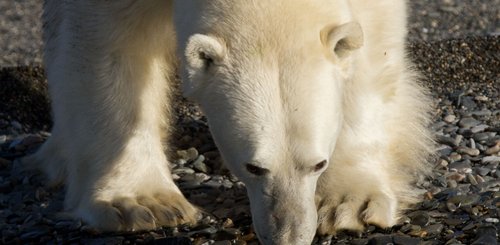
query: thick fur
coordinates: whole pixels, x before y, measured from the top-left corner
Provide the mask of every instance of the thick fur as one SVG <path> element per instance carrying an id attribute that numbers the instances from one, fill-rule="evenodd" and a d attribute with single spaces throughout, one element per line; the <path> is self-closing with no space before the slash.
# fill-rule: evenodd
<path id="1" fill-rule="evenodd" d="M 419 192 L 413 185 L 416 178 L 428 172 L 425 158 L 430 152 L 431 141 L 426 126 L 428 118 L 428 100 L 424 90 L 416 83 L 417 77 L 405 55 L 406 17 L 405 0 L 364 1 L 360 0 L 295 0 L 251 1 L 217 0 L 79 1 L 45 0 L 45 61 L 50 88 L 55 123 L 51 137 L 36 154 L 23 159 L 23 163 L 40 168 L 55 182 L 64 182 L 67 186 L 66 209 L 96 228 L 104 230 L 136 230 L 195 222 L 197 211 L 182 195 L 172 180 L 162 144 L 163 137 L 168 136 L 171 79 L 176 66 L 176 51 L 184 67 L 183 88 L 186 95 L 198 102 L 207 116 L 212 134 L 229 169 L 247 184 L 256 232 L 263 244 L 309 244 L 316 232 L 329 235 L 343 229 L 359 231 L 367 224 L 389 227 L 397 223 L 400 212 L 418 200 Z"/>

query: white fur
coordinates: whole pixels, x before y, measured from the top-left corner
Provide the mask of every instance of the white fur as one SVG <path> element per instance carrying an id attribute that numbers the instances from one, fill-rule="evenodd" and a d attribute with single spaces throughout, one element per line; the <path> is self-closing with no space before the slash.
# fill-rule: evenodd
<path id="1" fill-rule="evenodd" d="M 229 169 L 247 184 L 256 232 L 263 244 L 309 244 L 317 229 L 320 234 L 332 234 L 341 229 L 361 230 L 366 223 L 388 228 L 395 224 L 401 211 L 416 200 L 417 192 L 411 185 L 417 175 L 426 172 L 424 162 L 430 143 L 425 126 L 427 119 L 427 101 L 404 54 L 406 29 L 405 0 L 364 1 L 360 0 L 283 0 L 269 1 L 197 0 L 94 1 L 47 1 L 45 8 L 46 63 L 55 120 L 53 135 L 37 154 L 23 161 L 37 164 L 54 180 L 65 181 L 67 187 L 66 208 L 93 226 L 106 230 L 136 230 L 195 221 L 196 211 L 184 198 L 172 181 L 161 142 L 168 126 L 169 83 L 175 69 L 175 46 L 185 68 L 183 86 L 185 94 L 198 102 L 207 116 L 212 134 Z M 264 171 L 259 176 L 249 172 L 249 164 Z M 324 160 L 327 165 L 315 171 L 315 166 Z"/>

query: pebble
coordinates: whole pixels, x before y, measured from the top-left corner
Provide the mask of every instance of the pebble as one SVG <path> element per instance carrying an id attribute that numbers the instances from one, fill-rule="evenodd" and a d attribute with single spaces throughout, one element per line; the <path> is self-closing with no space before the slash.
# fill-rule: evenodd
<path id="1" fill-rule="evenodd" d="M 497 143 L 495 146 L 488 148 L 485 152 L 486 155 L 492 155 L 497 153 L 500 152 L 500 143 Z"/>
<path id="2" fill-rule="evenodd" d="M 423 230 L 425 231 L 430 235 L 439 235 L 442 231 L 444 227 L 444 225 L 442 224 L 434 224 L 424 227 Z"/>
<path id="3" fill-rule="evenodd" d="M 429 222 L 430 217 L 426 211 L 416 211 L 409 214 L 408 215 L 408 216 L 411 220 L 411 224 L 420 226 L 421 227 L 426 226 Z"/>
<path id="4" fill-rule="evenodd" d="M 193 174 L 196 172 L 193 169 L 184 167 L 179 168 L 175 169 L 171 172 L 174 174 L 180 175 L 187 174 Z"/>
<path id="5" fill-rule="evenodd" d="M 5 143 L 7 140 L 7 136 L 5 135 L 0 135 L 0 145 Z"/>
<path id="6" fill-rule="evenodd" d="M 490 225 L 484 225 L 480 227 L 479 227 L 476 232 L 476 236 L 475 241 L 471 244 L 474 245 L 493 245 L 498 244 L 497 231 L 497 230 L 494 226 Z"/>
<path id="7" fill-rule="evenodd" d="M 181 150 L 177 151 L 178 158 L 179 157 L 187 161 L 191 161 L 195 160 L 198 156 L 199 155 L 197 149 L 192 147 L 186 150 Z"/>
<path id="8" fill-rule="evenodd" d="M 400 235 L 395 235 L 393 238 L 393 243 L 396 245 L 417 245 L 421 244 L 421 239 L 413 237 L 406 236 Z"/>
<path id="9" fill-rule="evenodd" d="M 482 164 L 489 164 L 487 163 L 494 164 L 499 164 L 500 162 L 500 156 L 486 156 L 481 159 Z"/>
<path id="10" fill-rule="evenodd" d="M 448 199 L 447 203 L 452 203 L 456 205 L 464 206 L 468 206 L 476 204 L 480 199 L 480 196 L 476 194 L 472 194 L 470 195 L 460 195 L 454 196 Z"/>
<path id="11" fill-rule="evenodd" d="M 461 173 L 463 173 L 470 172 L 472 167 L 470 160 L 466 160 L 450 163 L 449 166 L 448 166 L 450 170 L 455 170 Z"/>
<path id="12" fill-rule="evenodd" d="M 466 154 L 470 156 L 478 156 L 480 153 L 481 152 L 477 149 L 465 147 L 459 147 L 457 150 L 457 152 L 462 154 Z"/>
<path id="13" fill-rule="evenodd" d="M 461 128 L 470 129 L 480 124 L 481 122 L 473 118 L 463 118 L 459 121 L 459 125 Z"/>
<path id="14" fill-rule="evenodd" d="M 443 119 L 444 121 L 448 123 L 452 123 L 456 120 L 456 116 L 452 114 L 448 114 L 450 115 L 446 115 Z"/>
<path id="15" fill-rule="evenodd" d="M 207 173 L 209 172 L 208 168 L 204 162 L 205 158 L 203 155 L 199 155 L 193 163 L 193 167 L 197 170 L 203 173 Z"/>

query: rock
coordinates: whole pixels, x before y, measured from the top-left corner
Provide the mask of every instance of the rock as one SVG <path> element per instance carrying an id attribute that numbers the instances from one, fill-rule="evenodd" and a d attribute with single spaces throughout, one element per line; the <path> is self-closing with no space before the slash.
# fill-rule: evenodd
<path id="1" fill-rule="evenodd" d="M 209 172 L 208 168 L 204 162 L 205 158 L 203 155 L 199 155 L 193 163 L 193 167 L 197 170 L 204 173 L 208 173 Z"/>
<path id="2" fill-rule="evenodd" d="M 197 150 L 195 150 L 197 149 L 192 147 L 186 150 L 181 150 L 177 151 L 177 153 L 178 157 L 187 161 L 191 161 L 195 160 L 198 156 L 199 155 Z"/>
<path id="3" fill-rule="evenodd" d="M 475 126 L 479 125 L 481 122 L 473 118 L 469 118 L 471 117 L 467 118 L 462 118 L 458 123 L 461 128 L 470 129 Z"/>
<path id="4" fill-rule="evenodd" d="M 500 162 L 500 156 L 486 156 L 481 159 L 482 164 L 492 163 L 495 164 L 499 164 Z"/>
<path id="5" fill-rule="evenodd" d="M 486 155 L 492 155 L 497 153 L 500 152 L 500 143 L 497 143 L 495 146 L 488 148 L 485 152 Z"/>
<path id="6" fill-rule="evenodd" d="M 477 173 L 478 174 L 481 176 L 486 176 L 487 174 L 491 172 L 491 169 L 483 167 L 476 167 L 475 170 Z"/>
<path id="7" fill-rule="evenodd" d="M 475 194 L 472 194 L 468 195 L 460 195 L 454 196 L 448 199 L 447 203 L 452 203 L 456 205 L 464 206 L 468 206 L 476 204 L 480 199 L 481 198 L 479 195 Z"/>
<path id="8" fill-rule="evenodd" d="M 193 174 L 196 172 L 193 169 L 185 167 L 180 167 L 182 168 L 178 168 L 171 171 L 173 172 L 171 173 L 179 175 L 186 174 Z"/>
<path id="9" fill-rule="evenodd" d="M 408 213 L 408 217 L 410 217 L 411 221 L 410 223 L 414 225 L 417 225 L 421 227 L 426 226 L 429 222 L 430 217 L 426 211 L 416 211 L 409 214 Z"/>
<path id="10" fill-rule="evenodd" d="M 393 238 L 393 243 L 396 245 L 419 245 L 421 241 L 421 239 L 407 236 L 399 235 L 395 235 Z"/>
<path id="11" fill-rule="evenodd" d="M 494 134 L 490 132 L 484 132 L 480 133 L 475 133 L 473 137 L 475 141 L 479 142 L 488 140 L 490 137 L 494 136 Z"/>
<path id="12" fill-rule="evenodd" d="M 443 119 L 444 121 L 448 123 L 452 123 L 456 120 L 456 116 L 452 114 L 448 114 L 450 115 L 446 115 Z"/>
<path id="13" fill-rule="evenodd" d="M 462 161 L 450 163 L 449 166 L 448 166 L 450 170 L 454 169 L 459 172 L 462 173 L 466 173 L 471 171 L 472 166 L 470 160 L 466 160 L 468 159 Z"/>
<path id="14" fill-rule="evenodd" d="M 477 149 L 465 147 L 458 147 L 457 152 L 462 154 L 466 154 L 470 156 L 478 156 L 480 153 L 481 152 Z"/>
<path id="15" fill-rule="evenodd" d="M 497 235 L 497 230 L 495 226 L 489 225 L 486 225 L 479 227 L 476 232 L 476 237 L 474 241 L 471 245 L 494 245 L 498 244 Z"/>
<path id="16" fill-rule="evenodd" d="M 439 235 L 442 231 L 444 227 L 443 224 L 435 224 L 431 225 L 428 226 L 424 227 L 423 226 L 423 230 L 427 232 L 428 234 L 433 235 Z"/>
<path id="17" fill-rule="evenodd" d="M 490 126 L 483 124 L 479 124 L 481 125 L 476 126 L 472 128 L 471 127 L 471 132 L 475 134 L 478 133 L 482 132 Z"/>
<path id="18" fill-rule="evenodd" d="M 370 238 L 367 244 L 368 245 L 381 245 L 392 244 L 393 242 L 393 240 L 391 236 L 389 235 L 379 235 L 375 236 L 372 236 L 374 237 Z"/>
<path id="19" fill-rule="evenodd" d="M 479 117 L 488 117 L 492 115 L 492 111 L 491 110 L 483 109 L 485 110 L 473 111 L 472 110 L 471 115 Z"/>
<path id="20" fill-rule="evenodd" d="M 5 135 L 0 135 L 0 145 L 5 143 L 7 140 L 7 136 Z"/>

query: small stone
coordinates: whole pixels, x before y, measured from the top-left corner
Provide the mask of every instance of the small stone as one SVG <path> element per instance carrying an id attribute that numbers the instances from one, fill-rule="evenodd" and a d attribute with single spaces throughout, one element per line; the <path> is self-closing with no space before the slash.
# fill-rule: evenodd
<path id="1" fill-rule="evenodd" d="M 17 130 L 22 130 L 23 127 L 22 124 L 17 121 L 12 121 L 11 124 L 12 127 Z"/>
<path id="2" fill-rule="evenodd" d="M 483 124 L 476 126 L 471 129 L 471 132 L 475 134 L 478 133 L 482 132 L 490 126 Z"/>
<path id="3" fill-rule="evenodd" d="M 478 117 L 488 117 L 492 115 L 492 111 L 485 109 L 483 110 L 473 111 L 472 110 L 471 115 Z"/>
<path id="4" fill-rule="evenodd" d="M 453 218 L 449 218 L 451 219 L 445 219 L 444 222 L 449 225 L 452 226 L 457 226 L 462 224 L 466 221 L 462 219 Z"/>
<path id="5" fill-rule="evenodd" d="M 424 227 L 423 230 L 425 230 L 428 234 L 435 235 L 439 235 L 443 229 L 443 224 L 435 224 Z"/>
<path id="6" fill-rule="evenodd" d="M 232 219 L 228 218 L 224 220 L 222 224 L 223 228 L 230 228 L 234 227 L 234 223 L 233 223 Z"/>
<path id="7" fill-rule="evenodd" d="M 490 169 L 483 167 L 478 167 L 474 169 L 476 170 L 476 171 L 479 175 L 483 176 L 486 176 L 490 171 L 491 173 L 491 169 Z"/>
<path id="8" fill-rule="evenodd" d="M 180 175 L 185 174 L 193 174 L 196 172 L 193 169 L 184 167 L 179 168 L 175 169 L 171 172 L 174 174 Z"/>
<path id="9" fill-rule="evenodd" d="M 477 95 L 479 96 L 475 96 L 474 98 L 477 102 L 478 101 L 484 102 L 489 101 L 489 98 L 483 95 Z"/>
<path id="10" fill-rule="evenodd" d="M 468 182 L 472 184 L 473 185 L 477 185 L 478 183 L 475 177 L 470 172 L 469 174 L 468 172 L 467 177 Z"/>
<path id="11" fill-rule="evenodd" d="M 38 227 L 32 227 L 26 232 L 22 234 L 21 233 L 20 239 L 24 241 L 29 240 L 35 239 L 44 235 L 49 234 L 50 234 L 50 228 L 45 226 L 42 226 Z"/>
<path id="12" fill-rule="evenodd" d="M 0 145 L 5 143 L 7 140 L 7 136 L 5 135 L 0 135 Z"/>
<path id="13" fill-rule="evenodd" d="M 481 132 L 483 133 L 478 133 L 474 134 L 473 139 L 477 141 L 478 142 L 483 142 L 488 140 L 489 138 L 494 136 L 496 134 L 489 132 Z"/>
<path id="14" fill-rule="evenodd" d="M 477 120 L 473 118 L 464 118 L 459 121 L 459 126 L 462 128 L 469 129 L 480 124 L 480 121 Z"/>
<path id="15" fill-rule="evenodd" d="M 393 240 L 391 236 L 389 235 L 378 235 L 369 239 L 368 244 L 369 245 L 381 245 L 392 244 L 393 242 Z"/>
<path id="16" fill-rule="evenodd" d="M 449 157 L 449 158 L 451 162 L 455 162 L 461 160 L 462 158 L 463 157 L 459 154 L 455 152 L 454 152 L 450 154 Z"/>
<path id="17" fill-rule="evenodd" d="M 497 218 L 493 218 L 489 217 L 491 218 L 486 218 L 485 221 L 489 223 L 498 223 L 499 221 L 499 219 Z"/>
<path id="18" fill-rule="evenodd" d="M 500 162 L 500 156 L 486 156 L 481 159 L 482 164 L 489 164 L 487 163 L 494 164 L 499 164 Z"/>
<path id="19" fill-rule="evenodd" d="M 475 194 L 470 194 L 472 195 L 459 195 L 449 198 L 447 202 L 462 206 L 467 206 L 476 204 L 480 199 L 481 198 L 479 195 Z"/>
<path id="20" fill-rule="evenodd" d="M 465 173 L 470 171 L 472 166 L 470 160 L 466 160 L 468 159 L 462 161 L 450 163 L 449 166 L 448 166 L 451 171 L 453 169 L 461 173 Z"/>
<path id="21" fill-rule="evenodd" d="M 480 153 L 481 152 L 477 149 L 465 147 L 458 147 L 457 152 L 462 154 L 466 154 L 470 156 L 478 156 Z"/>
<path id="22" fill-rule="evenodd" d="M 448 123 L 452 123 L 456 120 L 456 116 L 452 114 L 448 114 L 450 115 L 445 116 L 443 120 Z"/>
<path id="23" fill-rule="evenodd" d="M 417 225 L 421 227 L 426 226 L 429 222 L 429 218 L 430 218 L 427 212 L 423 211 L 416 211 L 409 214 L 408 213 L 408 217 L 410 217 L 411 221 L 410 223 L 414 225 Z"/>
<path id="24" fill-rule="evenodd" d="M 197 170 L 204 173 L 209 173 L 208 168 L 204 162 L 205 158 L 203 155 L 199 155 L 193 163 L 193 167 Z"/>
<path id="25" fill-rule="evenodd" d="M 497 153 L 500 152 L 500 145 L 498 142 L 495 146 L 488 148 L 485 152 L 486 155 L 492 155 Z M 498 158 L 500 158 L 499 156 Z"/>
<path id="26" fill-rule="evenodd" d="M 195 150 L 197 149 L 192 147 L 186 150 L 181 150 L 177 151 L 177 154 L 180 158 L 185 160 L 189 162 L 195 160 L 198 156 L 199 155 L 197 150 Z"/>
<path id="27" fill-rule="evenodd" d="M 396 245 L 419 245 L 421 241 L 421 239 L 413 237 L 406 236 L 400 235 L 395 235 L 393 238 L 393 243 Z"/>
<path id="28" fill-rule="evenodd" d="M 475 241 L 471 244 L 474 245 L 491 245 L 498 244 L 497 235 L 497 230 L 494 226 L 490 225 L 485 225 L 480 227 L 479 227 L 476 232 L 476 236 Z"/>

